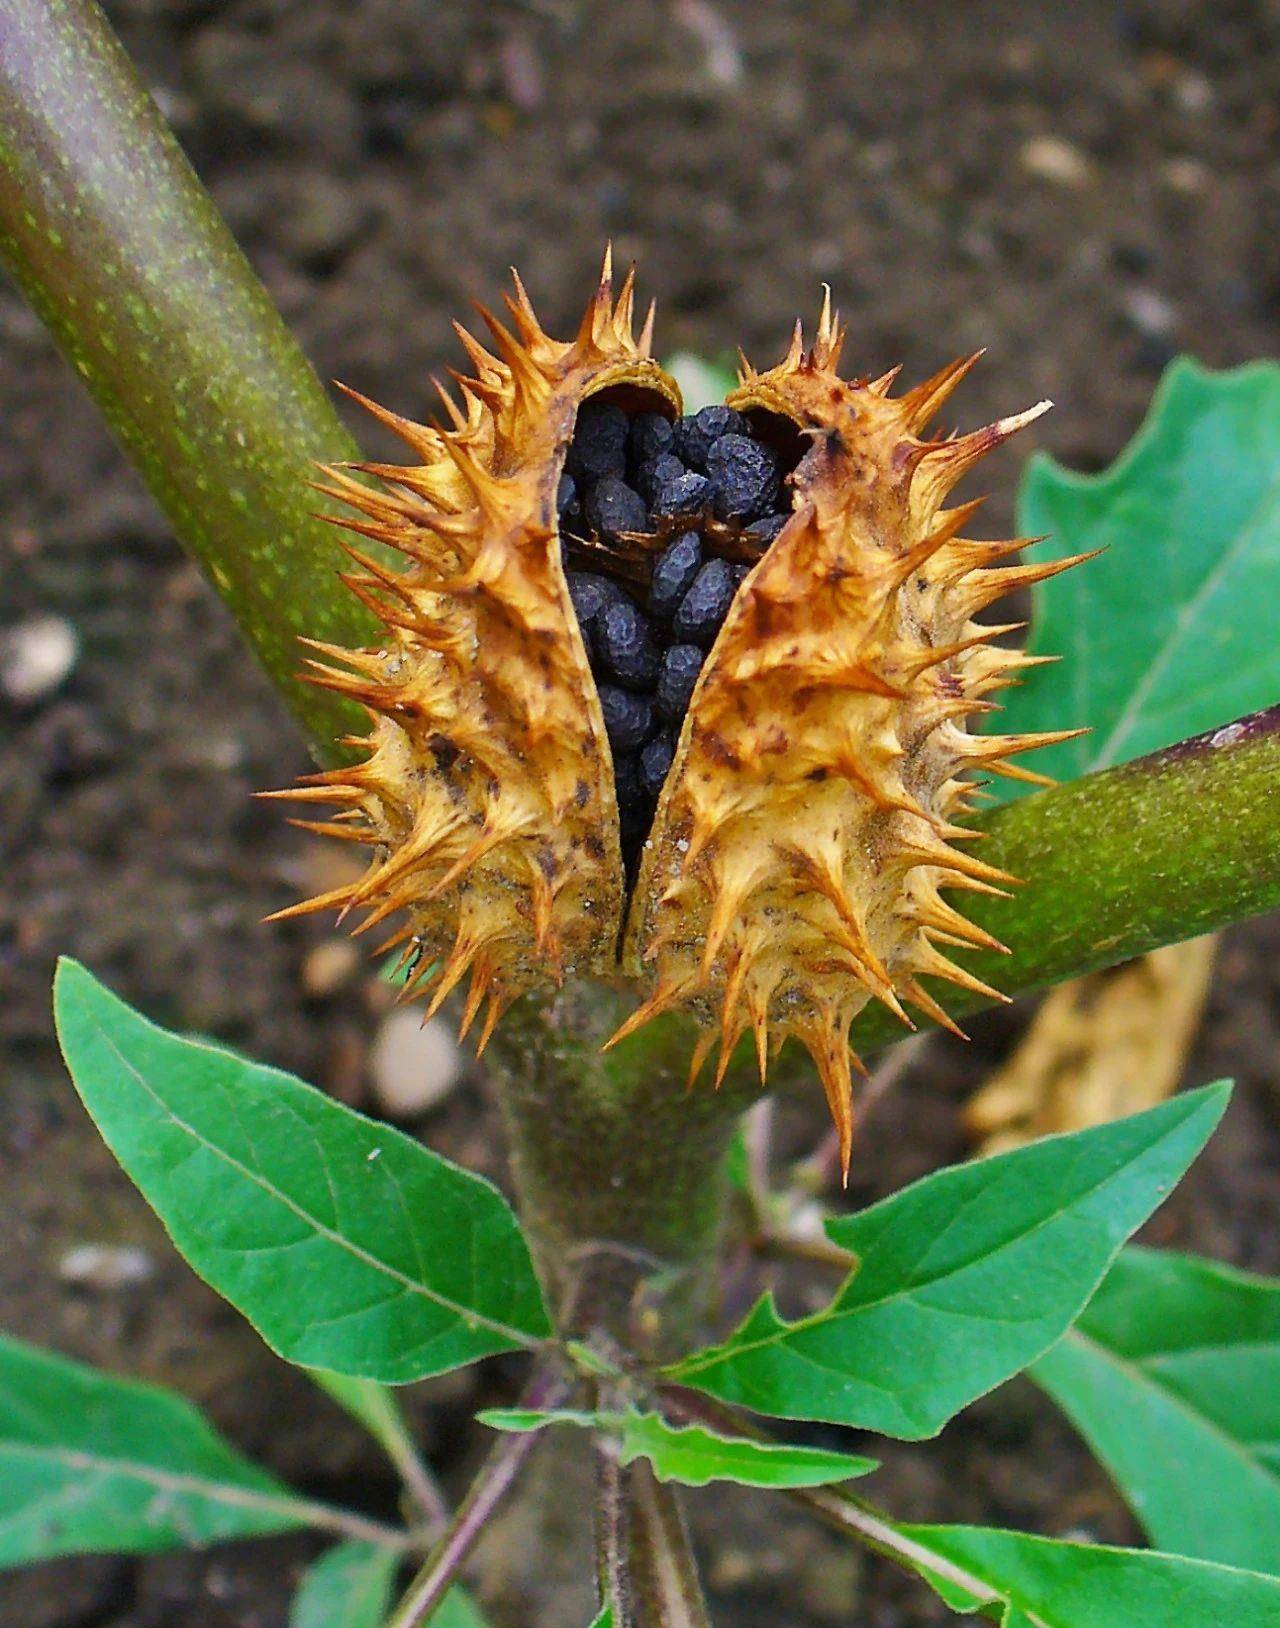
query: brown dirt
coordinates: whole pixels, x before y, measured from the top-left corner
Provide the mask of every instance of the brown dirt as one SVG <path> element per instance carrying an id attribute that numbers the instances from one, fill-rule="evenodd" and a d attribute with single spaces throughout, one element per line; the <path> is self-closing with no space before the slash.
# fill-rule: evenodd
<path id="1" fill-rule="evenodd" d="M 320 368 L 412 414 L 429 408 L 428 374 L 454 358 L 446 320 L 517 261 L 550 324 L 573 320 L 608 234 L 661 300 L 663 347 L 769 356 L 827 278 L 851 319 L 851 358 L 871 370 L 904 360 L 911 376 L 977 344 L 991 348 L 960 409 L 971 422 L 1048 394 L 1060 402 L 1040 441 L 1076 467 L 1099 467 L 1134 429 L 1162 364 L 1179 348 L 1224 366 L 1276 349 L 1280 10 L 1273 4 L 874 5 L 720 2 L 740 54 L 741 82 L 720 84 L 676 5 L 307 0 L 117 0 L 107 6 L 224 211 Z M 259 918 L 299 891 L 315 855 L 248 791 L 288 780 L 304 756 L 281 711 L 16 294 L 0 289 L 0 561 L 5 625 L 42 609 L 68 618 L 84 645 L 71 681 L 35 710 L 2 712 L 2 1048 L 0 1320 L 6 1330 L 186 1390 L 239 1444 L 306 1488 L 386 1512 L 393 1488 L 355 1429 L 284 1366 L 167 1251 L 159 1228 L 91 1133 L 57 1063 L 47 1008 L 53 957 L 73 952 L 159 1020 L 211 1033 L 359 1101 L 379 997 L 362 977 L 322 1004 L 304 997 L 298 970 L 326 926 L 265 928 Z M 1238 1097 L 1214 1146 L 1150 1230 L 1154 1239 L 1260 1269 L 1280 1270 L 1277 930 L 1273 922 L 1229 933 L 1190 1081 L 1235 1074 Z M 1029 1386 L 1019 1383 L 960 1417 L 934 1446 L 888 1448 L 877 1494 L 897 1512 L 1133 1538 L 1131 1523 L 1068 1430 Z M 948 1620 L 917 1588 L 762 1499 L 721 1493 L 692 1500 L 721 1622 L 906 1628 Z M 0 1580 L 0 1624 L 34 1628 L 283 1625 L 288 1587 L 317 1544 L 301 1539 L 149 1561 L 76 1560 Z M 985 1022 L 971 1048 L 940 1042 L 870 1122 L 850 1198 L 859 1203 L 964 1152 L 956 1109 L 1023 1020 L 1018 1012 Z M 485 1546 L 475 1575 L 499 1625 L 585 1621 L 586 1598 L 560 1587 L 573 1556 L 547 1556 L 535 1597 L 519 1595 L 532 1503 L 560 1493 L 544 1476 Z M 457 1487 L 479 1445 L 467 1409 L 511 1390 L 512 1370 L 501 1364 L 414 1389 L 412 1411 L 447 1482 Z M 149 1282 L 112 1294 L 67 1286 L 56 1272 L 67 1247 L 85 1241 L 139 1243 L 155 1263 Z M 418 1127 L 448 1154 L 491 1168 L 500 1156 L 481 1093 L 467 1090 Z M 1004 525 L 1022 447 L 993 472 L 992 526 Z M 818 1134 L 817 1114 L 799 1109 L 786 1120 L 795 1146 Z"/>

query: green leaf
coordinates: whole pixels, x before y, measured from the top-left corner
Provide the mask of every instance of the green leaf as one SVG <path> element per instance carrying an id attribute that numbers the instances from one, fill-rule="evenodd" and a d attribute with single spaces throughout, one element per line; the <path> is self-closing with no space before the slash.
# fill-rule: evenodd
<path id="1" fill-rule="evenodd" d="M 1122 1254 L 1075 1328 L 1030 1371 L 1062 1407 L 1112 1475 L 1154 1544 L 1161 1549 L 1267 1572 L 1280 1573 L 1280 1283 L 1197 1259 L 1132 1249 Z"/>
<path id="2" fill-rule="evenodd" d="M 487 1628 L 486 1620 L 465 1590 L 459 1586 L 455 1586 L 436 1609 L 430 1620 L 431 1628 Z"/>
<path id="3" fill-rule="evenodd" d="M 157 1387 L 115 1377 L 13 1339 L 0 1337 L 0 1566 L 12 1566 L 76 1552 L 151 1552 L 285 1531 L 308 1523 L 314 1510 L 285 1485 L 235 1452 L 188 1401 Z"/>
<path id="4" fill-rule="evenodd" d="M 935 1434 L 956 1412 L 1042 1355 L 1079 1315 L 1123 1243 L 1167 1195 L 1212 1132 L 1226 1106 L 1230 1087 L 1219 1084 L 1180 1096 L 1145 1113 L 934 1174 L 858 1215 L 828 1222 L 829 1236 L 860 1263 L 827 1307 L 789 1324 L 766 1296 L 724 1344 L 689 1355 L 666 1371 L 668 1378 L 762 1413 L 837 1422 L 913 1440 Z"/>
<path id="5" fill-rule="evenodd" d="M 893 1530 L 915 1553 L 893 1546 L 954 1610 L 995 1615 L 1000 1610 L 1005 1628 L 1205 1628 L 1221 1623 L 1251 1628 L 1280 1628 L 1280 1579 L 1179 1556 L 1055 1541 L 1013 1532 L 970 1527 L 894 1525 Z"/>
<path id="6" fill-rule="evenodd" d="M 1120 459 L 1101 475 L 1075 475 L 1043 456 L 1029 463 L 1020 494 L 1018 525 L 1022 535 L 1052 534 L 1035 557 L 1051 559 L 1103 546 L 1109 552 L 1036 588 L 1030 650 L 1062 657 L 1058 665 L 1030 670 L 991 725 L 1003 734 L 1087 725 L 1092 734 L 1034 753 L 1034 767 L 1064 780 L 1140 756 L 1280 700 L 1280 642 L 1272 634 L 1273 607 L 1280 597 L 1280 366 L 1263 362 L 1216 375 L 1183 358 L 1170 367 L 1157 389 L 1148 418 Z M 1002 779 L 993 789 L 1008 797 L 1027 789 Z"/>
<path id="7" fill-rule="evenodd" d="M 111 1150 L 164 1222 L 177 1247 L 200 1275 L 244 1313 L 278 1354 L 302 1365 L 395 1384 L 435 1374 L 493 1353 L 535 1345 L 551 1331 L 524 1239 L 506 1202 L 490 1184 L 442 1159 L 398 1131 L 366 1119 L 284 1072 L 254 1064 L 216 1046 L 171 1035 L 135 1013 L 75 962 L 62 961 L 55 982 L 55 1014 L 62 1051 L 77 1088 Z"/>
<path id="8" fill-rule="evenodd" d="M 706 406 L 720 404 L 737 383 L 736 367 L 728 360 L 712 361 L 688 352 L 676 352 L 665 363 L 666 370 L 674 377 L 681 392 L 685 414 L 692 414 Z"/>
<path id="9" fill-rule="evenodd" d="M 613 1616 L 611 1607 L 605 1606 L 593 1621 L 589 1628 L 612 1628 Z"/>
<path id="10" fill-rule="evenodd" d="M 400 1558 L 393 1552 L 367 1543 L 347 1542 L 328 1551 L 305 1572 L 290 1611 L 289 1628 L 380 1628 L 389 1610 L 392 1586 Z"/>
<path id="11" fill-rule="evenodd" d="M 642 1456 L 650 1461 L 657 1479 L 697 1487 L 721 1480 L 759 1488 L 795 1488 L 827 1485 L 867 1474 L 879 1467 L 876 1460 L 820 1449 L 727 1436 L 696 1425 L 674 1426 L 655 1413 L 632 1410 L 622 1413 L 511 1409 L 486 1411 L 478 1415 L 479 1421 L 499 1430 L 523 1432 L 561 1423 L 617 1434 L 620 1460 L 626 1466 Z"/>

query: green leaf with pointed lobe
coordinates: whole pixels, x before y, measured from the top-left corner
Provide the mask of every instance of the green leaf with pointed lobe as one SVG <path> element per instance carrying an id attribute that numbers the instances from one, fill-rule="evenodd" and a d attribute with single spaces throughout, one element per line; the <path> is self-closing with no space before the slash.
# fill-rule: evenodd
<path id="1" fill-rule="evenodd" d="M 1061 657 L 1057 664 L 1030 670 L 989 725 L 1003 734 L 1088 725 L 1091 734 L 1033 753 L 1027 764 L 1064 781 L 1132 759 L 1280 701 L 1280 641 L 1274 635 L 1274 606 L 1280 599 L 1280 366 L 1268 361 L 1214 374 L 1183 358 L 1170 366 L 1157 390 L 1147 419 L 1119 460 L 1099 475 L 1075 475 L 1044 455 L 1031 459 L 1020 490 L 1018 528 L 1022 535 L 1050 534 L 1033 555 L 1037 562 L 1102 547 L 1108 552 L 1035 588 L 1030 651 Z M 1008 798 L 1028 789 L 1000 778 L 991 789 Z"/>
<path id="2" fill-rule="evenodd" d="M 1075 1328 L 1031 1369 L 1031 1375 L 1058 1402 L 1109 1471 L 1150 1538 L 1161 1549 L 1280 1575 L 1280 1281 L 1249 1275 L 1205 1260 L 1133 1248 L 1121 1255 Z"/>
<path id="3" fill-rule="evenodd" d="M 827 1233 L 860 1263 L 826 1308 L 792 1323 L 782 1319 L 770 1297 L 763 1298 L 742 1326 L 720 1345 L 693 1353 L 667 1370 L 667 1378 L 764 1414 L 835 1422 L 914 1440 L 935 1434 L 955 1413 L 1044 1354 L 1080 1314 L 1126 1239 L 1162 1202 L 1211 1134 L 1227 1104 L 1229 1086 L 1219 1083 L 1175 1098 L 1142 1114 L 936 1173 L 854 1217 L 831 1220 Z"/>
<path id="4" fill-rule="evenodd" d="M 895 1525 L 894 1532 L 916 1551 L 905 1556 L 950 1607 L 965 1614 L 978 1612 L 1001 1621 L 1005 1628 L 1207 1628 L 1221 1623 L 1259 1628 L 1280 1628 L 1280 1578 L 1173 1555 L 1064 1542 L 1000 1530 L 955 1526 Z"/>
<path id="5" fill-rule="evenodd" d="M 394 1384 L 442 1372 L 492 1353 L 536 1346 L 551 1328 L 519 1224 L 498 1190 L 389 1127 L 369 1120 L 286 1073 L 250 1062 L 213 1044 L 174 1036 L 142 1018 L 74 962 L 63 960 L 55 982 L 55 1015 L 62 1050 L 75 1085 L 110 1148 L 164 1223 L 177 1247 L 200 1275 L 245 1314 L 277 1353 L 297 1364 Z"/>
<path id="6" fill-rule="evenodd" d="M 872 1459 L 793 1444 L 754 1441 L 692 1425 L 673 1425 L 656 1413 L 631 1409 L 622 1414 L 568 1410 L 496 1410 L 478 1414 L 479 1421 L 497 1429 L 524 1432 L 562 1423 L 616 1435 L 622 1464 L 646 1457 L 658 1479 L 698 1487 L 723 1480 L 747 1486 L 778 1489 L 825 1486 L 868 1474 L 880 1466 Z"/>
<path id="7" fill-rule="evenodd" d="M 286 1531 L 308 1523 L 313 1509 L 281 1482 L 234 1451 L 188 1401 L 161 1388 L 115 1377 L 16 1340 L 0 1336 L 0 1566 L 8 1567 L 78 1552 L 154 1552 Z"/>

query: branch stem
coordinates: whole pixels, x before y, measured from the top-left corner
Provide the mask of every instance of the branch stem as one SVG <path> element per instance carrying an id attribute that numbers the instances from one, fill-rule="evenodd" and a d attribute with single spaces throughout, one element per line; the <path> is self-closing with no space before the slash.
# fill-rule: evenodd
<path id="1" fill-rule="evenodd" d="M 708 1612 L 677 1488 L 657 1479 L 648 1461 L 641 1458 L 624 1470 L 623 1488 L 629 1512 L 629 1565 L 635 1628 L 710 1628 Z"/>
<path id="2" fill-rule="evenodd" d="M 601 1437 L 596 1440 L 597 1490 L 596 1533 L 598 1583 L 601 1606 L 609 1606 L 612 1618 L 611 1628 L 636 1628 L 628 1561 L 629 1533 L 629 1510 L 623 1495 L 623 1473 L 614 1443 Z"/>
<path id="3" fill-rule="evenodd" d="M 539 1432 L 504 1435 L 497 1441 L 436 1545 L 388 1621 L 385 1628 L 419 1628 L 428 1623 L 454 1583 L 459 1569 L 539 1441 Z M 569 1393 L 569 1383 L 557 1367 L 537 1370 L 517 1404 L 520 1408 L 541 1409 L 557 1407 Z"/>
<path id="4" fill-rule="evenodd" d="M 0 4 L 0 256 L 97 404 L 175 530 L 232 611 L 279 691 L 324 752 L 361 720 L 358 708 L 299 679 L 299 635 L 346 644 L 370 642 L 378 624 L 336 577 L 345 560 L 334 530 L 313 514 L 325 505 L 309 487 L 316 461 L 339 461 L 357 454 L 312 370 L 212 204 L 94 0 L 3 0 Z"/>

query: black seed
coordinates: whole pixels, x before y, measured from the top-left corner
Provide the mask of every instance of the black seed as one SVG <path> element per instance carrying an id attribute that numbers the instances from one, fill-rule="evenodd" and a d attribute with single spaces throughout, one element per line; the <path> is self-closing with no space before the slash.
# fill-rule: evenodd
<path id="1" fill-rule="evenodd" d="M 722 519 L 750 519 L 769 512 L 775 505 L 778 494 L 778 460 L 768 448 L 744 435 L 726 434 L 712 444 L 707 455 L 706 468 L 713 485 L 714 512 Z"/>
<path id="2" fill-rule="evenodd" d="M 642 413 L 632 419 L 627 444 L 628 457 L 633 467 L 641 466 L 671 450 L 674 432 L 672 424 L 662 415 L 654 413 Z"/>
<path id="3" fill-rule="evenodd" d="M 701 568 L 693 584 L 677 609 L 673 621 L 673 631 L 679 639 L 709 648 L 715 638 L 732 602 L 737 586 L 729 562 L 717 558 L 709 561 Z"/>
<path id="4" fill-rule="evenodd" d="M 588 491 L 584 501 L 584 514 L 592 529 L 604 537 L 615 541 L 624 532 L 645 532 L 649 525 L 647 509 L 640 495 L 619 478 L 611 476 L 601 480 Z"/>
<path id="5" fill-rule="evenodd" d="M 637 473 L 636 480 L 637 487 L 648 500 L 652 502 L 657 491 L 664 483 L 678 479 L 686 473 L 685 467 L 679 459 L 668 453 L 663 453 L 642 465 Z"/>
<path id="6" fill-rule="evenodd" d="M 642 788 L 650 798 L 657 799 L 673 760 L 675 749 L 675 735 L 669 731 L 664 731 L 648 742 L 641 750 L 639 757 L 639 780 Z"/>
<path id="7" fill-rule="evenodd" d="M 619 683 L 632 690 L 649 690 L 657 678 L 660 656 L 652 628 L 644 616 L 629 599 L 624 598 L 603 607 L 596 620 L 596 639 L 601 665 Z"/>
<path id="8" fill-rule="evenodd" d="M 597 690 L 611 747 L 615 755 L 635 751 L 652 733 L 654 719 L 652 703 L 648 699 L 608 684 L 601 684 Z"/>
<path id="9" fill-rule="evenodd" d="M 606 403 L 588 403 L 580 410 L 566 465 L 575 478 L 589 481 L 611 476 L 621 476 L 625 470 L 625 450 L 629 424 L 627 416 L 618 406 Z"/>
<path id="10" fill-rule="evenodd" d="M 704 658 L 703 651 L 693 644 L 678 644 L 670 646 L 664 653 L 657 683 L 655 698 L 656 710 L 659 716 L 670 721 L 679 721 L 687 710 Z"/>
<path id="11" fill-rule="evenodd" d="M 742 563 L 740 564 L 734 564 L 732 568 L 735 585 L 739 586 L 744 582 L 751 571 L 752 567 L 750 564 Z"/>
<path id="12" fill-rule="evenodd" d="M 577 486 L 572 476 L 566 469 L 560 476 L 557 489 L 556 506 L 558 516 L 563 516 L 568 508 L 575 502 L 577 495 Z"/>
<path id="13" fill-rule="evenodd" d="M 791 517 L 789 513 L 775 513 L 753 521 L 744 528 L 744 536 L 768 545 L 774 541 L 785 524 Z"/>
<path id="14" fill-rule="evenodd" d="M 714 442 L 728 433 L 749 435 L 749 427 L 744 417 L 735 410 L 722 406 L 710 406 L 678 421 L 674 442 L 674 451 L 687 463 L 698 469 L 705 469 L 708 452 Z"/>
<path id="15" fill-rule="evenodd" d="M 656 558 L 652 571 L 647 608 L 655 616 L 667 621 L 673 614 L 679 602 L 692 584 L 704 560 L 699 536 L 695 531 L 679 533 Z"/>
<path id="16" fill-rule="evenodd" d="M 690 472 L 676 479 L 661 481 L 651 502 L 655 515 L 670 517 L 692 515 L 700 512 L 708 505 L 711 495 L 711 485 L 705 476 Z"/>
<path id="17" fill-rule="evenodd" d="M 623 590 L 609 578 L 593 573 L 568 570 L 566 576 L 570 595 L 586 645 L 589 660 L 594 668 L 598 656 L 599 632 L 599 617 L 605 607 L 625 598 Z"/>

